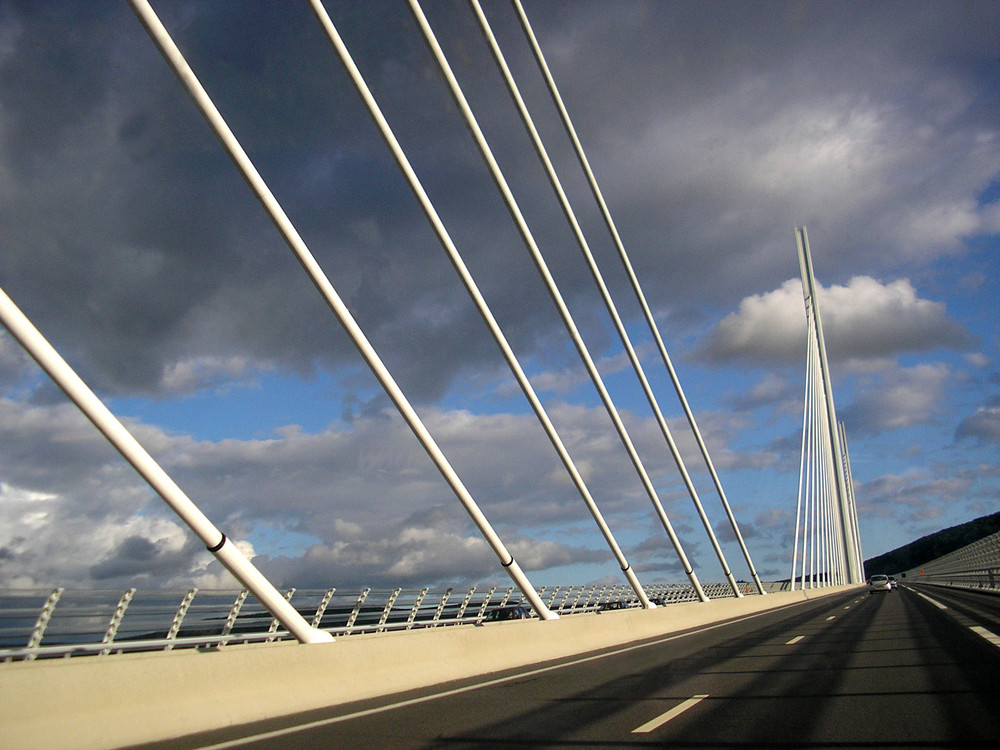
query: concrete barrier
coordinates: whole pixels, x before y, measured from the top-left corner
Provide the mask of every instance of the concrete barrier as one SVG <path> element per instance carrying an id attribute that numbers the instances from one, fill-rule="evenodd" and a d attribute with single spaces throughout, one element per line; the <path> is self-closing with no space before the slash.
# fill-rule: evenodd
<path id="1" fill-rule="evenodd" d="M 557 659 L 655 637 L 848 590 L 853 586 L 671 605 L 653 610 L 622 610 L 570 616 L 554 621 L 527 620 L 344 637 L 331 644 L 305 645 L 283 643 L 231 646 L 217 652 L 180 651 L 86 657 L 0 664 L 0 745 L 7 750 L 114 748 L 267 719 Z"/>

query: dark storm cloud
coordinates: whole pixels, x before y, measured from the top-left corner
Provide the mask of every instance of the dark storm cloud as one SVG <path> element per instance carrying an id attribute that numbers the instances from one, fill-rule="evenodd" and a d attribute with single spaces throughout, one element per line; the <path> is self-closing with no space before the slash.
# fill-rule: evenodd
<path id="1" fill-rule="evenodd" d="M 154 541 L 138 534 L 123 538 L 109 555 L 89 569 L 89 575 L 98 585 L 107 586 L 111 580 L 122 581 L 148 580 L 149 578 L 160 579 L 173 575 L 179 568 L 183 568 L 187 561 L 196 550 L 196 544 L 192 543 L 185 548 L 171 549 L 162 542 Z"/>
<path id="2" fill-rule="evenodd" d="M 799 176 L 826 169 L 852 191 L 847 168 L 884 182 L 912 161 L 905 149 L 909 131 L 932 127 L 938 148 L 957 150 L 995 121 L 996 101 L 971 100 L 977 59 L 988 60 L 988 24 L 979 5 L 935 30 L 933 72 L 920 48 L 937 10 L 930 4 L 902 12 L 858 4 L 849 15 L 819 6 L 718 4 L 714 14 L 686 4 L 621 5 L 611 25 L 602 6 L 529 7 L 578 127 L 621 218 L 642 276 L 660 307 L 677 312 L 697 305 L 699 291 L 730 301 L 793 269 L 791 248 L 773 246 L 792 224 L 815 216 L 786 213 Z M 54 2 L 11 6 L 0 96 L 11 123 L 4 141 L 12 179 L 4 191 L 9 248 L 0 271 L 18 298 L 103 386 L 151 393 L 166 388 L 164 371 L 177 362 L 211 353 L 233 355 L 303 373 L 352 358 L 346 343 L 131 13 L 120 3 L 68 4 Z M 496 357 L 395 168 L 305 6 L 164 3 L 160 11 L 206 87 L 376 343 L 398 354 L 393 363 L 418 398 L 439 397 L 458 374 Z M 521 353 L 529 354 L 560 327 L 449 103 L 409 15 L 393 3 L 332 9 L 389 118 Z M 462 80 L 572 300 L 585 277 L 466 8 L 457 3 L 428 11 Z M 509 9 L 497 3 L 487 9 L 557 156 L 566 152 Z M 825 272 L 835 277 L 857 262 L 860 249 L 841 243 L 836 256 L 817 246 Z M 935 196 L 961 190 L 961 165 L 972 153 L 957 160 L 955 173 L 927 186 L 918 173 L 906 180 Z M 853 241 L 836 227 L 877 206 L 818 217 L 825 231 Z M 837 42 L 810 46 L 808 29 L 819 22 Z M 819 112 L 811 114 L 795 99 L 815 88 Z M 414 356 L 430 347 L 443 355 L 414 369 Z M 954 240 L 947 210 L 938 207 L 946 245 Z M 912 251 L 891 243 L 883 267 Z M 819 119 L 831 111 L 821 100 L 837 102 L 841 112 L 828 125 Z M 877 64 L 882 55 L 904 59 L 890 73 Z M 695 275 L 707 263 L 719 271 L 691 286 Z M 921 205 L 904 201 L 915 225 Z M 997 167 L 995 151 L 979 164 Z"/>

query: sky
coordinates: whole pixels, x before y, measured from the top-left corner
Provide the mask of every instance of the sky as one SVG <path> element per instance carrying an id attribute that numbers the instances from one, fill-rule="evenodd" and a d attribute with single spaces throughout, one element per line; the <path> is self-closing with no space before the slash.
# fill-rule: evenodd
<path id="1" fill-rule="evenodd" d="M 797 495 L 805 369 L 805 318 L 793 230 L 808 228 L 839 418 L 845 422 L 865 559 L 932 532 L 1000 510 L 1000 8 L 995 2 L 540 2 L 524 4 L 645 292 L 759 574 L 767 581 L 789 576 Z M 498 562 L 361 359 L 125 2 L 0 1 L 0 285 L 202 510 L 279 586 L 323 588 L 509 584 Z M 493 526 L 536 587 L 625 581 L 307 4 L 154 0 L 153 6 L 282 206 Z M 329 2 L 328 11 L 642 583 L 683 582 L 683 571 L 404 2 Z M 0 336 L 0 587 L 234 587 L 234 580 L 4 331 Z M 466 2 L 434 2 L 424 8 L 702 582 L 723 581 L 722 571 Z M 737 579 L 750 574 L 510 4 L 487 0 L 483 5 L 566 189 Z"/>

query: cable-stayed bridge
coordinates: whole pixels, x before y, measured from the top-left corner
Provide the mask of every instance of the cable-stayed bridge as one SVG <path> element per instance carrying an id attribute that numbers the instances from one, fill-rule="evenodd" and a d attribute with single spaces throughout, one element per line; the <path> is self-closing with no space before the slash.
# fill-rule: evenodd
<path id="1" fill-rule="evenodd" d="M 332 313 L 490 548 L 523 599 L 542 620 L 556 617 L 540 596 L 369 339 L 276 196 L 262 176 L 152 7 L 147 2 L 134 2 L 132 7 L 218 140 Z M 40 333 L 5 293 L 0 300 L 4 324 L 63 390 L 216 557 L 297 639 L 306 642 L 330 637 L 307 624 L 303 618 L 171 478 Z M 323 4 L 315 1 L 310 5 L 332 48 L 357 91 L 466 290 L 605 541 L 640 606 L 655 607 L 629 563 L 582 475 L 465 263 L 462 256 Z M 460 114 L 473 139 L 571 339 L 683 571 L 698 600 L 709 599 L 665 508 L 652 478 L 582 336 L 539 245 L 419 3 L 409 6 Z M 681 477 L 733 596 L 742 597 L 747 587 L 737 583 L 639 358 L 546 149 L 482 9 L 473 2 L 474 13 L 561 206 Z M 713 482 L 733 536 L 738 543 L 757 593 L 765 592 L 707 449 L 621 238 L 522 6 L 513 6 L 533 51 L 625 269 Z"/>
<path id="2" fill-rule="evenodd" d="M 719 567 L 699 577 L 543 252 L 432 29 L 416 0 L 408 3 L 416 22 L 446 82 L 454 109 L 462 117 L 591 381 L 686 580 L 679 596 L 661 586 L 641 582 L 366 82 L 361 70 L 321 1 L 310 0 L 315 16 L 620 570 L 622 582 L 607 597 L 585 587 L 547 592 L 533 584 L 406 394 L 148 2 L 129 0 L 153 40 L 337 322 L 350 339 L 454 496 L 458 506 L 473 522 L 511 584 L 496 602 L 469 590 L 454 617 L 442 620 L 449 593 L 428 602 L 433 624 L 481 624 L 516 598 L 541 622 L 503 626 L 509 628 L 416 628 L 428 591 L 406 593 L 406 635 L 415 641 L 342 638 L 321 651 L 267 652 L 217 648 L 240 639 L 233 634 L 241 606 L 250 594 L 262 609 L 254 613 L 267 629 L 242 637 L 265 644 L 289 635 L 302 643 L 323 644 L 333 635 L 373 629 L 378 636 L 398 626 L 395 607 L 402 590 L 393 590 L 389 601 L 366 612 L 364 591 L 337 624 L 323 623 L 335 592 L 328 589 L 314 608 L 299 607 L 293 591 L 280 592 L 190 498 L 5 294 L 0 297 L 0 317 L 9 331 L 244 588 L 231 606 L 221 636 L 181 644 L 185 617 L 199 592 L 187 592 L 164 639 L 145 639 L 140 648 L 171 650 L 180 645 L 213 646 L 238 681 L 273 678 L 283 695 L 266 713 L 242 696 L 242 710 L 227 702 L 223 724 L 273 717 L 376 695 L 350 691 L 288 700 L 289 680 L 305 680 L 299 692 L 311 692 L 327 678 L 324 669 L 347 670 L 342 658 L 360 659 L 347 681 L 364 671 L 364 659 L 379 661 L 374 681 L 386 680 L 394 691 L 650 640 L 681 628 L 713 628 L 716 620 L 768 618 L 769 627 L 778 628 L 785 605 L 809 608 L 795 623 L 816 631 L 812 618 L 835 600 L 861 606 L 857 592 L 842 587 L 862 583 L 860 536 L 844 430 L 837 420 L 805 229 L 796 230 L 807 320 L 806 381 L 795 549 L 791 552 L 790 598 L 781 598 L 758 574 L 620 234 L 521 3 L 513 3 L 704 461 L 719 505 L 750 575 L 737 581 L 587 239 L 480 5 L 472 3 L 475 16 L 598 290 Z M 158 654 L 157 666 L 145 660 L 137 673 L 125 674 L 138 661 L 71 660 L 78 685 L 111 678 L 104 665 L 113 664 L 123 687 L 134 691 L 143 679 L 160 686 L 165 670 L 205 679 L 205 662 L 195 665 L 186 656 Z M 45 632 L 54 615 L 66 610 L 57 591 L 43 604 L 26 647 L 15 655 L 39 663 L 13 665 L 7 685 L 30 684 L 33 677 L 63 666 L 35 657 L 45 654 Z M 129 616 L 131 596 L 117 602 L 102 641 L 94 648 L 69 645 L 62 653 L 94 653 L 98 658 L 126 649 L 119 640 L 120 626 Z M 711 696 L 700 692 L 630 730 L 633 735 L 651 733 L 685 711 L 693 711 Z M 271 729 L 215 744 L 287 741 Z M 453 667 L 455 652 L 464 653 L 461 670 L 436 672 L 427 657 Z M 169 699 L 174 710 L 188 701 L 206 701 L 198 691 Z M 127 735 L 130 743 L 164 736 L 162 725 L 154 732 Z M 495 654 L 515 642 L 516 661 L 500 659 Z M 175 735 L 205 730 L 205 723 L 174 727 Z M 784 643 L 790 647 L 808 636 L 792 635 Z M 347 720 L 317 719 L 317 728 Z M 408 674 L 407 680 L 393 682 L 387 674 Z M 600 700 L 589 686 L 584 692 L 588 700 Z"/>

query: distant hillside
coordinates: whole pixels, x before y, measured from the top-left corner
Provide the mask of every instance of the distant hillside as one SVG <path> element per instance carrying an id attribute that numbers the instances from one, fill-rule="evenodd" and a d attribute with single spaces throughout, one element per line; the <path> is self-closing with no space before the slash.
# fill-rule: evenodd
<path id="1" fill-rule="evenodd" d="M 967 545 L 1000 530 L 1000 512 L 974 519 L 975 520 L 928 535 L 894 550 L 865 561 L 864 566 L 866 578 L 874 574 L 881 573 L 894 574 L 912 569 Z"/>

